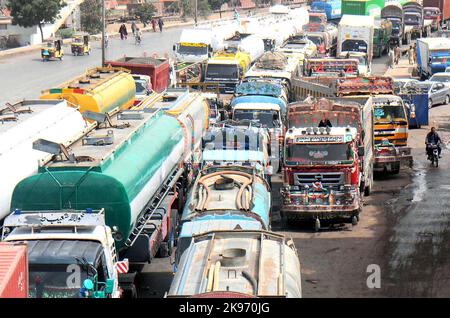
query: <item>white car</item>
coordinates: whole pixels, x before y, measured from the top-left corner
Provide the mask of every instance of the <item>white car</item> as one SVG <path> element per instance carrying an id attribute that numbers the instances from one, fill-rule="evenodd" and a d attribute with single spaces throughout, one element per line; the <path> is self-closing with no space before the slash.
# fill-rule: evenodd
<path id="1" fill-rule="evenodd" d="M 450 72 L 450 67 L 446 67 L 445 72 L 446 73 Z"/>
<path id="2" fill-rule="evenodd" d="M 429 80 L 429 81 L 434 82 L 438 82 L 442 83 L 448 87 L 450 87 L 450 73 L 448 72 L 438 72 L 440 73 L 435 73 Z"/>

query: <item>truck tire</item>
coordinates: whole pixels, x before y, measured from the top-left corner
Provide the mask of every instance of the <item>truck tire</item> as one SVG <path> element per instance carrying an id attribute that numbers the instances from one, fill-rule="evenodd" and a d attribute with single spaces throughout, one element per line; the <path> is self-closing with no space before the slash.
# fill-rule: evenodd
<path id="1" fill-rule="evenodd" d="M 135 284 L 134 283 L 122 287 L 123 289 L 123 298 L 138 298 L 137 289 Z"/>
<path id="2" fill-rule="evenodd" d="M 162 242 L 157 253 L 157 257 L 160 258 L 165 258 L 170 256 L 169 249 L 169 242 Z"/>
<path id="3" fill-rule="evenodd" d="M 365 187 L 364 190 L 364 196 L 370 196 L 371 190 L 371 186 L 369 185 Z"/>

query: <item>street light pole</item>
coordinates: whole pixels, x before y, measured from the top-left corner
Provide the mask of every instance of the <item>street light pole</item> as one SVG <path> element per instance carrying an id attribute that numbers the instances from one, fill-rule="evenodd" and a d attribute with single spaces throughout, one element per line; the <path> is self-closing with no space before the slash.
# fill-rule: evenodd
<path id="1" fill-rule="evenodd" d="M 105 66 L 105 29 L 106 25 L 105 12 L 105 0 L 102 0 L 102 66 Z"/>
<path id="2" fill-rule="evenodd" d="M 197 20 L 198 4 L 198 0 L 195 0 L 195 9 L 194 16 L 195 26 L 197 26 Z"/>

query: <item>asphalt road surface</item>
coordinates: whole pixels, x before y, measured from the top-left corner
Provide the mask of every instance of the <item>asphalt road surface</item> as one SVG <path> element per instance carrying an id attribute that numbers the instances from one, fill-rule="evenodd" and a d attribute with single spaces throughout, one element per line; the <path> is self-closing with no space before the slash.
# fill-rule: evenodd
<path id="1" fill-rule="evenodd" d="M 431 167 L 424 154 L 424 138 L 430 127 L 421 126 L 423 128 L 410 130 L 409 145 L 413 148 L 414 164 L 413 169 L 405 167 L 397 176 L 377 176 L 371 195 L 365 198 L 364 207 L 359 224 L 355 226 L 347 224 L 314 232 L 312 224 L 286 224 L 279 216 L 279 195 L 280 177 L 273 177 L 273 212 L 272 229 L 292 237 L 298 250 L 302 268 L 303 297 L 450 297 L 450 204 L 447 199 L 450 191 L 449 153 L 447 149 L 443 149 L 443 157 L 438 168 Z M 139 291 L 140 297 L 162 297 L 169 288 L 173 276 L 169 258 L 154 260 L 138 277 Z M 435 125 L 446 143 L 450 140 L 450 105 L 433 107 L 430 113 L 430 125 Z M 381 74 L 385 73 L 387 57 L 375 60 L 373 67 L 374 73 Z M 379 270 L 380 286 L 366 284 L 374 282 L 371 275 Z"/>
<path id="2" fill-rule="evenodd" d="M 63 61 L 55 60 L 56 61 L 42 62 L 40 55 L 40 51 L 33 51 L 17 56 L 4 58 L 0 58 L 0 85 L 1 89 L 0 98 L 0 106 L 7 102 L 12 102 L 24 99 L 39 98 L 41 91 L 58 85 L 85 72 L 87 69 L 101 65 L 101 41 L 91 41 L 92 50 L 90 55 L 80 56 L 73 56 L 70 50 L 70 46 L 64 46 L 65 55 Z M 134 36 L 129 36 L 127 40 L 122 40 L 115 38 L 110 38 L 108 47 L 106 51 L 106 59 L 117 59 L 125 55 L 130 56 L 141 56 L 145 53 L 148 55 L 155 53 L 161 54 L 172 53 L 172 45 L 178 41 L 182 28 L 170 28 L 160 33 L 147 32 L 143 34 L 142 44 L 136 46 Z"/>

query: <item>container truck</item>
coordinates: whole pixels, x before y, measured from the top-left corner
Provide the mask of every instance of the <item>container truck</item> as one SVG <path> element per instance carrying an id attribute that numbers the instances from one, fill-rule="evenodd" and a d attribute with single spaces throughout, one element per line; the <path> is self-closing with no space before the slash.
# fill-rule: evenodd
<path id="1" fill-rule="evenodd" d="M 418 73 L 421 78 L 424 79 L 428 78 L 432 75 L 439 72 L 444 72 L 447 67 L 450 66 L 450 38 L 421 38 L 417 39 L 417 43 L 416 47 L 417 53 L 417 61 Z"/>
<path id="2" fill-rule="evenodd" d="M 133 74 L 143 75 L 150 76 L 152 85 L 152 89 L 157 92 L 161 92 L 165 90 L 169 85 L 170 71 L 170 66 L 169 62 L 167 58 L 139 57 L 124 57 L 114 61 L 106 61 L 105 64 L 113 67 L 117 67 L 127 69 Z"/>
<path id="3" fill-rule="evenodd" d="M 242 166 L 219 166 L 204 169 L 199 174 L 189 193 L 181 219 L 181 229 L 176 251 L 177 263 L 184 250 L 189 246 L 193 236 L 206 232 L 204 226 L 207 225 L 207 230 L 232 230 L 239 224 L 240 228 L 246 230 L 260 229 L 265 230 L 270 230 L 271 205 L 271 196 L 270 187 L 266 180 L 253 168 Z"/>
<path id="4" fill-rule="evenodd" d="M 386 19 L 392 22 L 392 32 L 390 40 L 391 46 L 400 45 L 404 36 L 403 10 L 399 3 L 389 3 L 381 10 L 381 18 Z"/>
<path id="5" fill-rule="evenodd" d="M 246 298 L 269 297 L 302 298 L 301 279 L 301 269 L 297 251 L 292 240 L 288 240 L 281 234 L 263 231 L 252 231 L 236 230 L 234 231 L 218 231 L 205 233 L 194 237 L 190 245 L 182 255 L 167 297 L 224 298 Z M 193 263 L 192 260 L 199 260 Z"/>
<path id="6" fill-rule="evenodd" d="M 0 299 L 5 298 L 28 298 L 29 287 L 28 270 L 28 258 L 27 245 L 23 244 L 16 244 L 4 242 L 0 242 Z"/>
<path id="7" fill-rule="evenodd" d="M 80 112 L 90 111 L 102 113 L 110 112 L 116 108 L 123 109 L 128 109 L 134 105 L 136 89 L 134 80 L 129 71 L 122 68 L 110 67 L 98 67 L 89 70 L 84 74 L 75 78 L 56 87 L 42 92 L 41 99 L 67 100 L 68 104 L 79 108 Z"/>
<path id="8" fill-rule="evenodd" d="M 38 162 L 52 159 L 47 153 L 32 149 L 32 143 L 37 138 L 44 138 L 67 146 L 86 132 L 93 128 L 92 124 L 87 123 L 77 109 L 69 106 L 65 100 L 24 100 L 14 104 L 8 104 L 0 110 L 0 152 L 0 175 L 2 176 L 0 184 L 0 223 L 10 212 L 11 196 L 16 185 L 24 178 L 36 173 L 38 169 Z"/>
<path id="9" fill-rule="evenodd" d="M 311 10 L 317 11 L 321 11 L 326 13 L 327 19 L 328 21 L 340 19 L 342 15 L 341 6 L 342 8 L 341 1 L 342 0 L 328 0 L 326 1 L 313 1 L 310 6 Z"/>
<path id="10" fill-rule="evenodd" d="M 200 151 L 202 132 L 206 130 L 209 113 L 200 99 L 192 95 L 177 98 L 170 109 L 147 107 L 141 110 L 123 110 L 111 115 L 90 112 L 83 115 L 87 118 L 97 120 L 97 129 L 84 135 L 67 148 L 59 144 L 40 139 L 34 143 L 33 147 L 53 154 L 53 160 L 40 166 L 38 173 L 23 180 L 17 185 L 12 195 L 11 208 L 12 214 L 6 218 L 2 239 L 9 241 L 27 241 L 37 245 L 35 251 L 42 251 L 43 256 L 30 258 L 39 269 L 43 262 L 57 266 L 52 270 L 66 272 L 66 268 L 57 264 L 77 264 L 75 256 L 101 260 L 102 255 L 109 259 L 102 259 L 109 264 L 104 268 L 97 264 L 104 271 L 97 276 L 107 288 L 106 296 L 118 296 L 118 285 L 128 293 L 135 294 L 134 281 L 135 271 L 151 261 L 156 255 L 167 256 L 172 252 L 178 211 L 182 210 L 182 203 L 176 199 L 179 195 L 183 197 L 181 188 L 188 184 L 186 180 L 198 164 L 195 157 Z M 128 262 L 135 268 L 126 275 L 115 276 L 114 265 L 119 258 L 123 262 Z M 78 290 L 68 290 L 69 296 L 74 296 Z M 62 244 L 67 244 L 67 249 L 56 249 Z M 57 289 L 47 291 L 50 295 L 58 293 Z M 61 223 L 54 224 L 53 219 L 60 219 Z M 56 287 L 63 282 L 55 281 Z M 89 255 L 83 255 L 84 251 L 89 251 Z"/>
<path id="11" fill-rule="evenodd" d="M 378 20 L 375 20 L 374 34 L 373 41 L 373 53 L 374 57 L 380 57 L 388 52 L 389 50 L 391 38 L 392 37 L 393 25 L 391 21 L 386 19 L 382 19 Z"/>
<path id="12" fill-rule="evenodd" d="M 423 5 L 415 1 L 410 1 L 402 4 L 404 19 L 404 32 L 403 43 L 409 45 L 411 41 L 417 38 L 421 38 L 431 34 L 431 25 L 425 26 L 424 22 L 423 13 Z"/>
<path id="13" fill-rule="evenodd" d="M 367 58 L 368 64 L 369 66 L 372 62 L 373 50 L 374 22 L 374 18 L 370 16 L 347 15 L 343 15 L 338 27 L 337 56 L 341 57 L 348 52 L 360 52 L 365 54 Z"/>
<path id="14" fill-rule="evenodd" d="M 431 7 L 438 8 L 440 12 L 438 19 L 441 25 L 444 25 L 450 18 L 450 1 L 448 0 L 423 0 L 424 11 L 425 11 L 425 7 Z"/>
<path id="15" fill-rule="evenodd" d="M 281 190 L 282 200 L 281 214 L 288 220 L 315 220 L 315 231 L 320 230 L 322 220 L 351 222 L 354 226 L 358 223 L 359 214 L 362 210 L 362 192 L 369 196 L 373 183 L 373 151 L 374 147 L 373 132 L 373 114 L 371 97 L 367 97 L 364 102 L 354 102 L 346 100 L 334 100 L 321 99 L 317 101 L 312 100 L 290 104 L 288 115 L 288 129 L 285 136 L 284 152 L 283 186 Z M 324 118 L 330 120 L 332 127 L 317 127 L 319 121 Z"/>
<path id="16" fill-rule="evenodd" d="M 427 24 L 431 22 L 431 31 L 435 31 L 439 29 L 441 25 L 441 12 L 439 8 L 437 7 L 428 7 L 424 6 L 423 10 L 424 14 L 424 20 Z"/>
<path id="17" fill-rule="evenodd" d="M 380 17 L 381 11 L 385 5 L 385 0 L 342 0 L 342 15 L 359 15 L 372 16 L 376 18 Z"/>

